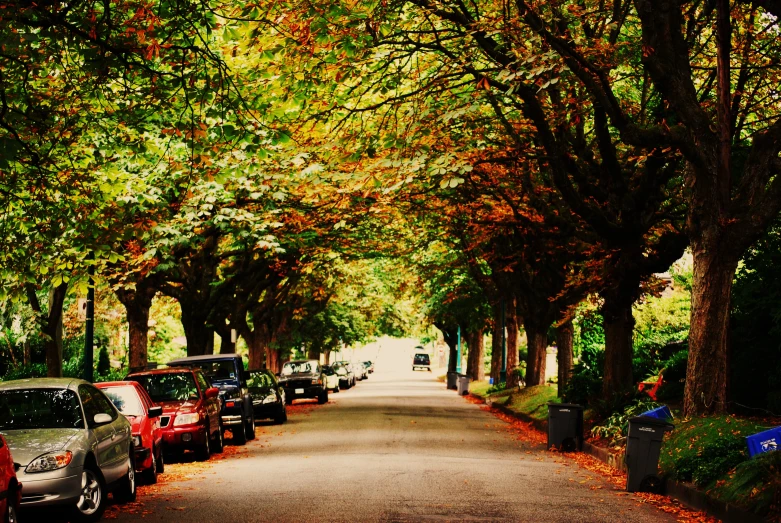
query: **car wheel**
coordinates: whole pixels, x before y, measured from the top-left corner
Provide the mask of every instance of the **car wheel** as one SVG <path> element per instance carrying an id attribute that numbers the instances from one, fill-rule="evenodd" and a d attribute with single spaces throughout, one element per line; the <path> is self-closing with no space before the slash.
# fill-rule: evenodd
<path id="1" fill-rule="evenodd" d="M 137 494 L 135 472 L 135 465 L 133 449 L 131 448 L 128 471 L 124 478 L 120 481 L 118 487 L 114 492 L 114 498 L 121 503 L 135 502 Z"/>
<path id="2" fill-rule="evenodd" d="M 275 424 L 280 424 L 286 422 L 287 418 L 286 409 L 284 405 L 280 406 L 280 411 L 274 419 Z"/>
<path id="3" fill-rule="evenodd" d="M 80 495 L 73 510 L 73 520 L 81 522 L 95 522 L 100 520 L 106 507 L 106 489 L 103 478 L 94 465 L 85 465 L 81 478 L 81 490 Z"/>
<path id="4" fill-rule="evenodd" d="M 142 479 L 145 484 L 153 484 L 157 483 L 158 464 L 157 463 L 158 459 L 154 452 L 152 452 L 152 462 L 151 467 L 147 469 L 142 472 Z"/>
<path id="5" fill-rule="evenodd" d="M 254 440 L 256 436 L 255 431 L 255 422 L 254 413 L 251 415 L 249 424 L 247 424 L 245 429 L 246 431 L 246 436 L 247 440 Z"/>
<path id="6" fill-rule="evenodd" d="M 217 433 L 214 439 L 214 444 L 212 449 L 213 453 L 222 453 L 224 449 L 224 440 L 222 424 L 220 422 Z"/>
<path id="7" fill-rule="evenodd" d="M 232 442 L 236 445 L 245 445 L 247 441 L 245 427 L 245 423 L 242 418 L 241 424 L 232 426 L 231 430 L 232 434 Z"/>
<path id="8" fill-rule="evenodd" d="M 320 404 L 324 404 L 328 402 L 328 391 L 325 389 L 323 389 L 318 396 L 318 403 Z"/>
<path id="9" fill-rule="evenodd" d="M 204 440 L 204 444 L 200 448 L 196 449 L 196 459 L 199 461 L 206 461 L 209 459 L 211 452 L 211 440 L 208 428 L 204 428 L 204 435 L 203 433 Z"/>
<path id="10" fill-rule="evenodd" d="M 18 523 L 18 519 L 17 515 L 16 508 L 9 498 L 7 504 L 5 518 L 5 523 Z"/>
<path id="11" fill-rule="evenodd" d="M 337 385 L 334 390 L 335 393 L 339 393 L 340 391 L 340 387 L 341 386 Z"/>
<path id="12" fill-rule="evenodd" d="M 164 454 L 161 449 L 158 453 L 158 456 L 156 464 L 157 466 L 157 473 L 160 474 L 164 473 L 165 468 L 164 459 Z"/>

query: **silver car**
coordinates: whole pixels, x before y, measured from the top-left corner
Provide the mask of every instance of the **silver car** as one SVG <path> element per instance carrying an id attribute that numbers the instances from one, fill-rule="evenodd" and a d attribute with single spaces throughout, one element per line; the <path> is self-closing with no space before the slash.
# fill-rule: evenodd
<path id="1" fill-rule="evenodd" d="M 63 506 L 70 509 L 72 521 L 99 521 L 106 507 L 108 491 L 113 491 L 115 499 L 121 502 L 134 501 L 136 496 L 134 453 L 130 423 L 116 409 L 104 394 L 86 381 L 66 378 L 41 378 L 0 383 L 0 432 L 4 435 L 17 467 L 17 477 L 23 488 L 21 508 L 53 506 Z"/>

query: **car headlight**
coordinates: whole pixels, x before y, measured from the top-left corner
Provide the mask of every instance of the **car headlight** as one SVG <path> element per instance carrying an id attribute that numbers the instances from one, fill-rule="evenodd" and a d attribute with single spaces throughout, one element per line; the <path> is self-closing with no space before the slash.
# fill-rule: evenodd
<path id="1" fill-rule="evenodd" d="M 25 469 L 25 472 L 30 473 L 37 473 L 55 470 L 66 467 L 72 460 L 72 452 L 68 451 L 62 452 L 55 452 L 44 454 L 32 460 Z"/>
<path id="2" fill-rule="evenodd" d="M 134 447 L 137 448 L 141 448 L 142 446 L 142 440 L 140 435 L 134 435 L 132 438 Z"/>
<path id="3" fill-rule="evenodd" d="M 200 422 L 200 415 L 197 413 L 186 413 L 177 415 L 174 422 L 174 426 L 178 426 L 194 424 Z"/>
<path id="4" fill-rule="evenodd" d="M 262 402 L 264 404 L 274 403 L 276 400 L 276 396 L 274 395 L 270 395 L 266 397 L 265 397 Z"/>

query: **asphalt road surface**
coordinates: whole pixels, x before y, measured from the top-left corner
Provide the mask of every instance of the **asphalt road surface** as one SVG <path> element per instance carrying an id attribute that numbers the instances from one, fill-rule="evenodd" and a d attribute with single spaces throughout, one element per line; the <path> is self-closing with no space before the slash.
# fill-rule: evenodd
<path id="1" fill-rule="evenodd" d="M 202 468 L 200 477 L 181 482 L 173 481 L 151 493 L 141 493 L 136 508 L 107 514 L 119 521 L 213 521 L 217 522 L 286 521 L 387 521 L 392 522 L 421 521 L 642 522 L 671 521 L 675 519 L 620 492 L 594 475 L 536 445 L 517 440 L 495 416 L 449 391 L 435 378 L 436 372 L 415 372 L 405 368 L 382 369 L 382 357 L 376 373 L 353 389 L 331 395 L 331 401 L 325 406 L 298 407 L 284 426 L 260 426 L 258 439 L 240 453 Z"/>

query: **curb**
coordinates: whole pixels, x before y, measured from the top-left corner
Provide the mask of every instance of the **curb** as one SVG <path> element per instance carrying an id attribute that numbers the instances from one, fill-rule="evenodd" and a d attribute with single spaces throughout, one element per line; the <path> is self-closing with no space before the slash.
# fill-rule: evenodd
<path id="1" fill-rule="evenodd" d="M 664 491 L 666 495 L 678 501 L 690 509 L 703 512 L 726 523 L 767 523 L 768 519 L 735 505 L 720 501 L 699 490 L 690 486 L 671 479 L 665 479 Z M 590 455 L 614 468 L 626 473 L 625 452 L 613 453 L 584 441 L 582 452 Z M 547 421 L 535 419 L 527 415 L 515 411 L 503 405 L 494 405 L 489 399 L 469 394 L 473 397 L 509 416 L 531 424 L 540 431 L 547 432 Z"/>

